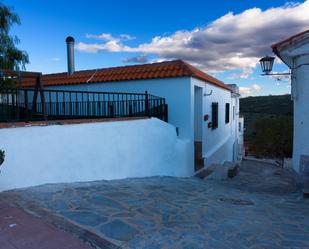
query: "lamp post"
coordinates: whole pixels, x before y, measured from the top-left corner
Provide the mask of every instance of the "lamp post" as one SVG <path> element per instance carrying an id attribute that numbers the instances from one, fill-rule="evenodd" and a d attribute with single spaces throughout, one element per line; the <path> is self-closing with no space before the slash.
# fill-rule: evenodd
<path id="1" fill-rule="evenodd" d="M 270 73 L 272 70 L 274 62 L 275 57 L 267 56 L 265 57 L 264 57 L 259 60 L 261 67 L 263 73 L 262 76 L 276 76 L 291 75 L 291 73 L 279 73 L 273 74 L 275 73 Z"/>

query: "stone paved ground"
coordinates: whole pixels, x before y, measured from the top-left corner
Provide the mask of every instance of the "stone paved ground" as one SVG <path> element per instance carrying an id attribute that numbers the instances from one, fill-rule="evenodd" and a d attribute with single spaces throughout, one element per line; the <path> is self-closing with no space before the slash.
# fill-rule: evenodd
<path id="1" fill-rule="evenodd" d="M 154 177 L 148 178 L 66 184 L 52 184 L 4 193 L 0 197 L 19 196 L 19 205 L 24 206 L 30 203 L 65 218 L 74 223 L 97 234 L 123 248 L 186 248 L 190 249 L 209 248 L 238 248 L 309 248 L 309 201 L 302 199 L 301 194 L 297 190 L 291 177 L 287 172 L 274 166 L 254 162 L 244 161 L 239 174 L 235 179 L 223 181 L 205 180 L 193 178 Z"/>
<path id="2" fill-rule="evenodd" d="M 91 249 L 92 247 L 88 246 L 76 237 L 69 233 L 67 233 L 49 224 L 42 219 L 33 216 L 18 208 L 9 206 L 5 203 L 0 201 L 0 249 Z"/>

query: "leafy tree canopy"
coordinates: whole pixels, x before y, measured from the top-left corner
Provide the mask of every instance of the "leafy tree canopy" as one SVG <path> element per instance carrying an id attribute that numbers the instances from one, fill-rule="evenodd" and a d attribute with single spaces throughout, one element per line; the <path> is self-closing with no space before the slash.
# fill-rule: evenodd
<path id="1" fill-rule="evenodd" d="M 269 157 L 278 157 L 276 158 L 291 157 L 292 155 L 293 131 L 293 118 L 290 116 L 277 116 L 279 117 L 264 118 L 260 119 L 255 122 L 255 135 L 253 139 L 250 148 L 254 151 L 256 156 Z"/>
<path id="2" fill-rule="evenodd" d="M 20 19 L 18 15 L 9 7 L 5 6 L 4 4 L 0 2 L 0 69 L 20 70 L 24 70 L 26 65 L 29 61 L 27 53 L 18 49 L 16 46 L 20 41 L 17 37 L 9 34 L 11 26 L 15 24 L 20 25 Z"/>

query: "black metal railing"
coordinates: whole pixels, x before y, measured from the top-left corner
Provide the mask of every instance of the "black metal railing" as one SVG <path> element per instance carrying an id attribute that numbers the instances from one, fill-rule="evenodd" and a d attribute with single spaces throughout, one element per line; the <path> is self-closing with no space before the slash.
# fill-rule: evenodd
<path id="1" fill-rule="evenodd" d="M 140 117 L 144 116 L 151 117 L 156 117 L 167 122 L 167 105 L 164 98 L 145 93 L 129 93 L 107 92 L 97 92 L 50 90 L 36 91 L 33 89 L 22 89 L 0 89 L 0 122 L 12 122 L 25 121 L 44 120 L 67 119 L 98 118 L 136 117 Z"/>

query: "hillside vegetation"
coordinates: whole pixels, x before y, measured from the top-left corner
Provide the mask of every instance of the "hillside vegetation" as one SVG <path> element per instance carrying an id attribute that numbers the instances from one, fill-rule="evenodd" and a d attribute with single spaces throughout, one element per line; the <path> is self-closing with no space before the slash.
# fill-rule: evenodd
<path id="1" fill-rule="evenodd" d="M 293 115 L 293 103 L 291 100 L 291 96 L 288 94 L 284 95 L 270 96 L 263 96 L 249 97 L 240 99 L 240 112 L 243 113 L 261 113 L 265 114 L 286 115 Z"/>
<path id="2" fill-rule="evenodd" d="M 278 157 L 290 157 L 292 153 L 293 115 L 293 103 L 290 95 L 279 95 L 277 96 L 262 96 L 242 98 L 240 101 L 240 112 L 245 118 L 245 125 L 246 129 L 245 134 L 245 140 L 249 145 L 249 153 L 257 156 Z"/>

